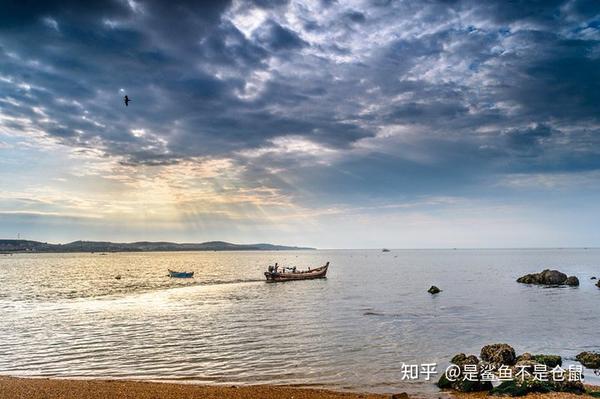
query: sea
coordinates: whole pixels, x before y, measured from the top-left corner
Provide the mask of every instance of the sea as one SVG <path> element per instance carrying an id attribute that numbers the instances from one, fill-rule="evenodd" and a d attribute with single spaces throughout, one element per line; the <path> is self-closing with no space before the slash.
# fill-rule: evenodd
<path id="1" fill-rule="evenodd" d="M 401 392 L 433 397 L 439 391 L 434 384 L 455 353 L 479 354 L 482 345 L 507 342 L 519 352 L 561 354 L 567 367 L 582 350 L 600 350 L 600 291 L 592 277 L 600 277 L 600 249 L 412 250 L 392 250 L 386 253 L 379 250 L 319 250 L 255 252 L 206 252 L 27 254 L 0 255 L 0 375 L 34 377 L 127 379 L 234 385 L 255 384 L 279 384 L 353 391 L 390 393 Z M 303 268 L 319 266 L 330 261 L 327 279 L 266 284 L 263 273 L 273 263 Z M 551 267 L 580 278 L 580 287 L 542 287 L 515 283 L 518 276 Z M 194 279 L 169 279 L 167 269 L 195 271 Z M 599 377 L 584 369 L 586 383 L 600 384 Z M 429 370 L 428 375 L 407 375 L 409 367 Z M 443 290 L 435 296 L 426 292 L 432 284 Z"/>

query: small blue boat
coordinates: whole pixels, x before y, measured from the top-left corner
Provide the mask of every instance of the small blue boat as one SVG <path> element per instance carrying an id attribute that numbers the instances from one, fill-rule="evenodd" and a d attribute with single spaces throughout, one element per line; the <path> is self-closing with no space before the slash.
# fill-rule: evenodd
<path id="1" fill-rule="evenodd" d="M 194 272 L 181 272 L 175 271 L 168 269 L 169 275 L 169 277 L 176 278 L 192 278 L 194 274 Z"/>

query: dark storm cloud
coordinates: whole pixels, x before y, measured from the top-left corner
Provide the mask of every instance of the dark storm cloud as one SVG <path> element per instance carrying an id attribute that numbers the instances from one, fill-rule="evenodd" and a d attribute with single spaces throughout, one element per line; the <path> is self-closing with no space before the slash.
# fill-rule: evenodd
<path id="1" fill-rule="evenodd" d="M 445 1 L 403 2 L 366 1 L 359 7 L 348 7 L 342 2 L 315 2 L 310 5 L 286 1 L 210 2 L 114 1 L 98 2 L 9 2 L 0 16 L 1 98 L 2 114 L 10 117 L 2 126 L 19 131 L 38 130 L 70 146 L 99 149 L 129 164 L 166 164 L 201 156 L 228 157 L 244 167 L 249 179 L 293 190 L 287 180 L 313 191 L 325 186 L 332 193 L 349 194 L 354 186 L 371 193 L 434 191 L 447 192 L 502 173 L 594 170 L 599 168 L 600 120 L 600 7 L 597 2 L 576 1 L 510 2 Z M 307 141 L 333 152 L 331 163 L 308 163 L 302 151 L 271 151 L 253 158 L 239 155 L 249 150 L 269 149 L 281 137 Z M 267 165 L 287 172 L 289 180 L 271 176 Z M 126 92 L 134 100 L 126 109 L 120 99 Z M 412 134 L 395 133 L 399 126 Z"/>

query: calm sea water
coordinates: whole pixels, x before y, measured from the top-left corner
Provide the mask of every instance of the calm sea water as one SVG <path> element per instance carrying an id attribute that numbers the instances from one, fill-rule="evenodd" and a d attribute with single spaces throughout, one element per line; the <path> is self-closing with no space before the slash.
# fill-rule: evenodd
<path id="1" fill-rule="evenodd" d="M 0 258 L 0 374 L 24 376 L 107 377 L 235 384 L 273 383 L 323 386 L 334 389 L 383 392 L 405 391 L 432 395 L 437 390 L 430 381 L 401 381 L 401 363 L 417 364 L 437 362 L 441 372 L 453 354 L 463 352 L 478 354 L 482 345 L 498 342 L 510 343 L 520 352 L 557 353 L 571 361 L 580 350 L 600 350 L 600 291 L 589 278 L 600 275 L 600 249 L 582 250 L 394 250 L 388 254 L 373 250 L 270 252 L 202 252 L 90 254 L 22 254 Z M 275 262 L 303 267 L 332 262 L 327 279 L 273 284 L 264 283 L 262 273 L 267 265 Z M 581 287 L 548 288 L 528 286 L 514 282 L 518 276 L 552 266 L 580 278 Z M 192 280 L 169 279 L 167 269 L 193 269 L 197 276 Z M 434 297 L 425 291 L 434 283 L 444 291 Z M 587 372 L 585 377 L 594 383 L 593 373 Z"/>

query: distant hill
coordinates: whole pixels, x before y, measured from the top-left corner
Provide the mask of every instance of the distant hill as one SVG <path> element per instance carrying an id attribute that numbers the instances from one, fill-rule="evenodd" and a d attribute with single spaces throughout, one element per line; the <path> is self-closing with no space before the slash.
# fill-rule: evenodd
<path id="1" fill-rule="evenodd" d="M 36 241 L 20 240 L 0 239 L 0 252 L 8 253 L 19 252 L 52 252 L 56 253 L 69 252 L 138 252 L 161 251 L 251 251 L 256 250 L 267 251 L 290 250 L 315 250 L 313 248 L 277 245 L 260 243 L 261 244 L 236 244 L 220 241 L 214 241 L 198 243 L 145 242 L 147 241 L 128 243 L 119 243 L 95 241 L 76 241 L 65 244 L 50 244 Z"/>

